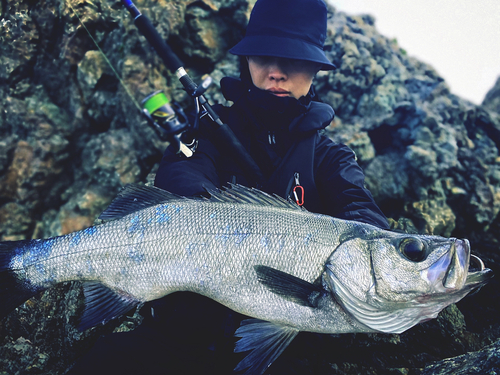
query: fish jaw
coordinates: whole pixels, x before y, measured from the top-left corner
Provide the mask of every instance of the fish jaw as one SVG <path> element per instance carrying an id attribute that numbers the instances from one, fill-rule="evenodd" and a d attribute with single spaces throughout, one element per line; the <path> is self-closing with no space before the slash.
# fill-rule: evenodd
<path id="1" fill-rule="evenodd" d="M 431 291 L 435 293 L 452 293 L 461 289 L 464 285 L 466 281 L 470 259 L 470 246 L 468 240 L 460 240 L 456 239 L 452 244 L 449 251 L 444 254 L 433 264 L 427 269 L 421 271 L 421 277 L 429 283 Z"/>
<path id="2" fill-rule="evenodd" d="M 462 288 L 466 282 L 470 260 L 470 245 L 468 240 L 457 240 L 454 243 L 450 252 L 451 256 L 451 262 L 445 277 L 443 280 L 443 286 L 448 290 L 458 290 Z"/>

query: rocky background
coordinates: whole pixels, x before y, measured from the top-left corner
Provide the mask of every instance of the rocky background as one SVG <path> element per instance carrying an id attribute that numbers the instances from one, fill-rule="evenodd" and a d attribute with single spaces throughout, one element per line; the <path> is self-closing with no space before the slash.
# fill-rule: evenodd
<path id="1" fill-rule="evenodd" d="M 164 66 L 137 30 L 119 0 L 1 0 L 0 11 L 0 240 L 16 240 L 59 235 L 89 227 L 125 183 L 151 181 L 166 144 L 145 124 L 136 103 L 155 90 L 161 90 L 188 109 L 191 102 L 175 78 Z M 500 200 L 500 79 L 479 107 L 454 95 L 434 68 L 411 57 L 398 43 L 379 34 L 372 16 L 353 17 L 332 9 L 326 51 L 338 70 L 320 73 L 315 83 L 321 98 L 336 110 L 337 118 L 327 130 L 331 138 L 352 147 L 366 173 L 366 181 L 380 207 L 398 229 L 470 239 L 474 252 L 499 276 Z M 337 335 L 300 334 L 278 361 L 293 361 L 299 374 L 500 374 L 500 306 L 498 277 L 478 293 L 444 310 L 438 319 L 420 325 L 400 335 L 369 334 Z M 76 358 L 82 355 L 102 332 L 130 329 L 141 320 L 136 316 L 82 333 L 74 328 L 83 305 L 79 283 L 69 283 L 35 297 L 0 322 L 0 374 L 64 374 Z M 134 3 L 153 23 L 183 61 L 195 81 L 208 72 L 216 82 L 225 75 L 238 76 L 236 59 L 225 52 L 242 37 L 253 0 L 138 0 Z M 215 83 L 207 95 L 214 102 L 224 102 Z"/>

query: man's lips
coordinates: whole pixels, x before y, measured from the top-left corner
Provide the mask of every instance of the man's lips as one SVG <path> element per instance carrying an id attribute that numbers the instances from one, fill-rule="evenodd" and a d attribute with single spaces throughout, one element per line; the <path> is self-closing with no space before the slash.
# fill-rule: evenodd
<path id="1" fill-rule="evenodd" d="M 290 92 L 286 90 L 279 88 L 272 88 L 265 90 L 272 94 L 278 96 L 289 96 Z"/>

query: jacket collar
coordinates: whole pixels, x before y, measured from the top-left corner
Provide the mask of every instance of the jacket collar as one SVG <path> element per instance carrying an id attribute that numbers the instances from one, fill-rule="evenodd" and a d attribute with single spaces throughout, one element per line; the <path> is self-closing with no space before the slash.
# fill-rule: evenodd
<path id="1" fill-rule="evenodd" d="M 291 132 L 302 132 L 322 129 L 329 125 L 334 117 L 334 111 L 329 105 L 311 100 L 314 93 L 313 89 L 309 94 L 298 99 L 292 98 L 280 98 L 258 88 L 246 79 L 242 80 L 229 77 L 224 77 L 221 81 L 221 91 L 226 99 L 232 101 L 236 104 L 250 110 L 252 115 L 256 117 L 260 125 L 268 130 L 287 129 Z"/>

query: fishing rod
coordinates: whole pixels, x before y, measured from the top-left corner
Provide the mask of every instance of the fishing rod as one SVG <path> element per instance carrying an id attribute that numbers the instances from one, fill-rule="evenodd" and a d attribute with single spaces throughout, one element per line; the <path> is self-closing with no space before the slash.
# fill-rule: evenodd
<path id="1" fill-rule="evenodd" d="M 224 124 L 203 95 L 213 80 L 209 77 L 205 78 L 201 84 L 197 85 L 188 74 L 184 68 L 183 64 L 177 56 L 166 43 L 153 26 L 148 18 L 141 13 L 131 0 L 122 0 L 122 2 L 133 18 L 135 25 L 163 61 L 165 65 L 171 72 L 175 73 L 185 90 L 195 101 L 196 114 L 194 124 L 192 129 L 195 134 L 198 129 L 199 118 L 206 114 L 211 119 L 212 127 L 218 147 L 223 148 L 229 155 L 233 156 L 246 175 L 261 184 L 264 180 L 263 175 L 258 166 L 239 141 L 227 124 Z M 172 126 L 172 129 L 166 129 L 167 132 L 178 134 L 188 129 L 189 124 L 178 123 Z M 191 150 L 190 156 L 184 153 L 187 157 L 192 156 L 192 150 L 188 147 L 177 137 L 181 152 L 184 146 Z M 158 103 L 151 107 L 151 111 L 162 103 L 168 107 L 168 103 L 164 103 L 166 99 L 159 98 Z M 146 116 L 152 119 L 151 112 L 147 110 Z M 193 139 L 189 139 L 189 144 L 196 141 Z M 163 114 L 163 110 L 158 111 Z"/>

